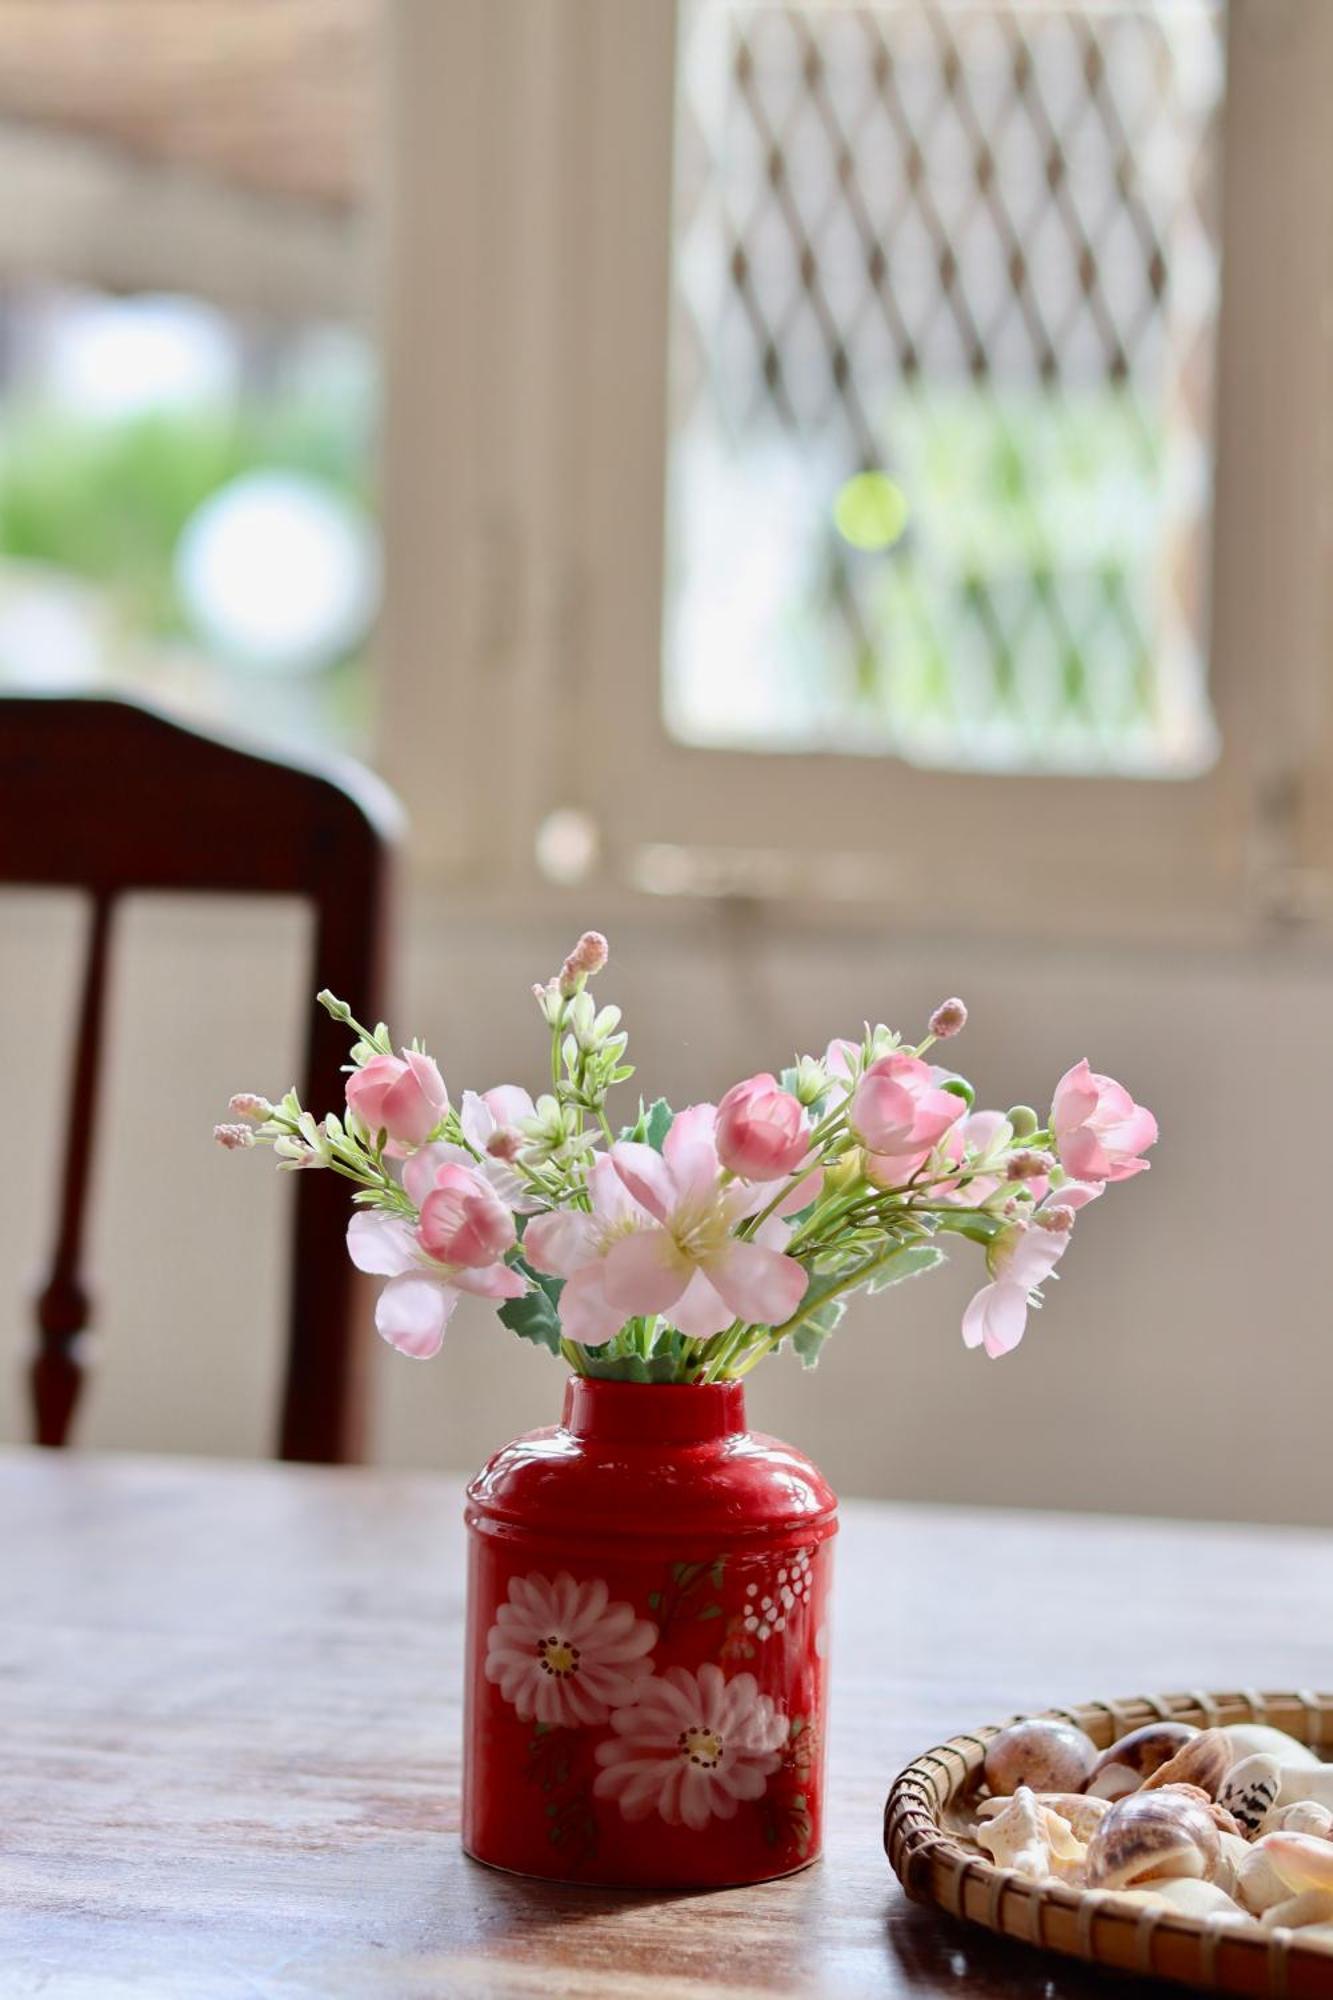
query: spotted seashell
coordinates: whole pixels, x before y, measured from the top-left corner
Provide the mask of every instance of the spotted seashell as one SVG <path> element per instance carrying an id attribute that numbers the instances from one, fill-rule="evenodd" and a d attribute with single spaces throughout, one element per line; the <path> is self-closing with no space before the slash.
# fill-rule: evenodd
<path id="1" fill-rule="evenodd" d="M 1290 1804 L 1277 1806 L 1270 1813 L 1262 1829 L 1265 1834 L 1280 1831 L 1300 1833 L 1333 1841 L 1333 1810 L 1312 1800 L 1298 1800 Z"/>
<path id="2" fill-rule="evenodd" d="M 1176 1755 L 1179 1750 L 1199 1732 L 1192 1725 L 1171 1721 L 1160 1721 L 1142 1727 L 1121 1738 L 1099 1757 L 1084 1788 L 1090 1795 L 1116 1800 L 1135 1792 L 1149 1776 Z"/>
<path id="3" fill-rule="evenodd" d="M 1032 1718 L 1011 1724 L 989 1742 L 983 1772 L 989 1791 L 998 1796 L 1010 1796 L 1024 1785 L 1036 1792 L 1080 1792 L 1098 1757 L 1092 1740 L 1075 1725 L 1051 1718 Z"/>
<path id="4" fill-rule="evenodd" d="M 1218 1801 L 1232 1816 L 1244 1833 L 1251 1837 L 1256 1836 L 1276 1802 L 1281 1785 L 1281 1768 L 1273 1756 L 1257 1752 L 1235 1764 L 1225 1778 Z"/>
<path id="5" fill-rule="evenodd" d="M 1221 1729 L 1208 1729 L 1197 1734 L 1145 1779 L 1143 1789 L 1149 1791 L 1167 1786 L 1184 1784 L 1198 1787 L 1212 1799 L 1218 1798 L 1234 1761 L 1233 1745 Z"/>
<path id="6" fill-rule="evenodd" d="M 1189 1876 L 1210 1880 L 1217 1874 L 1221 1860 L 1220 1836 L 1206 1810 L 1192 1799 L 1175 1793 L 1137 1793 L 1115 1803 L 1090 1840 L 1086 1860 L 1087 1887 L 1114 1889 L 1145 1885 L 1158 1878 Z"/>

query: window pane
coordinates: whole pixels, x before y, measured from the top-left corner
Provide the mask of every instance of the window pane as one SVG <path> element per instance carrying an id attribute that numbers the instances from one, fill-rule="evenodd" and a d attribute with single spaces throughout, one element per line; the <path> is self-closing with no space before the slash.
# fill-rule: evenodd
<path id="1" fill-rule="evenodd" d="M 1215 751 L 1205 665 L 1214 339 L 1218 290 L 1218 164 L 1224 28 L 1222 0 L 906 1 L 869 6 L 684 0 L 679 58 L 665 709 L 673 734 L 692 743 L 741 749 L 887 751 L 944 768 L 1178 774 L 1200 769 Z"/>

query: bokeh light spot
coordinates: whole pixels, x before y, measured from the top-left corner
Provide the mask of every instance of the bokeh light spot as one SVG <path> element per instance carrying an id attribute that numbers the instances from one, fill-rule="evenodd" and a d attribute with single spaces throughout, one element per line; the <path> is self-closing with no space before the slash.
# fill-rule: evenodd
<path id="1" fill-rule="evenodd" d="M 834 520 L 838 531 L 847 542 L 857 549 L 871 551 L 887 549 L 899 540 L 906 526 L 910 512 L 908 500 L 901 487 L 884 472 L 868 471 L 853 476 L 840 488 L 834 503 Z"/>

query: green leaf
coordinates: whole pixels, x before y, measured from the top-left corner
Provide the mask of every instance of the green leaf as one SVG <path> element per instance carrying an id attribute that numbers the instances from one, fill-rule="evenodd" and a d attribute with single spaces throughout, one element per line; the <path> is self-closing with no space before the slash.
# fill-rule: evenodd
<path id="1" fill-rule="evenodd" d="M 649 1593 L 647 1600 L 648 1605 L 651 1610 L 656 1610 L 660 1608 L 662 1597 L 661 1592 L 655 1590 Z"/>
<path id="2" fill-rule="evenodd" d="M 660 1153 L 673 1121 L 674 1113 L 665 1099 L 659 1098 L 649 1106 L 646 1115 L 646 1142 Z"/>
<path id="3" fill-rule="evenodd" d="M 957 1234 L 977 1243 L 990 1244 L 1004 1226 L 1003 1218 L 986 1214 L 965 1214 L 940 1211 L 935 1218 L 938 1231 Z"/>
<path id="4" fill-rule="evenodd" d="M 722 1607 L 719 1603 L 713 1602 L 704 1607 L 698 1614 L 700 1622 L 722 1616 Z"/>
<path id="5" fill-rule="evenodd" d="M 804 1316 L 801 1323 L 792 1333 L 792 1346 L 806 1369 L 816 1367 L 823 1344 L 838 1325 L 846 1309 L 844 1299 L 827 1297 L 818 1301 Z"/>
<path id="6" fill-rule="evenodd" d="M 867 1290 L 873 1294 L 934 1268 L 944 1261 L 945 1253 L 933 1244 L 909 1244 L 901 1247 L 882 1263 L 868 1281 Z"/>
<path id="7" fill-rule="evenodd" d="M 562 1282 L 532 1271 L 521 1257 L 511 1257 L 511 1265 L 530 1281 L 533 1288 L 517 1299 L 506 1300 L 499 1308 L 498 1316 L 502 1324 L 522 1338 L 558 1354 L 560 1350 L 561 1328 L 557 1308 Z"/>
<path id="8" fill-rule="evenodd" d="M 970 1110 L 975 1100 L 975 1092 L 973 1086 L 963 1077 L 955 1075 L 950 1077 L 939 1086 L 944 1091 L 961 1099 Z"/>

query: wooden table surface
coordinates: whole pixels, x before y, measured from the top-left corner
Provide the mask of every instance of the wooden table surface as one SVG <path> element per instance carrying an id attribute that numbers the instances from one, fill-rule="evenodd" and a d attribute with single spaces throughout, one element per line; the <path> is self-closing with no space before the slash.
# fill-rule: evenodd
<path id="1" fill-rule="evenodd" d="M 1138 1986 L 1036 1955 L 906 1904 L 880 1850 L 881 1801 L 897 1768 L 943 1736 L 1030 1707 L 1088 1697 L 1188 1687 L 1328 1685 L 1333 1657 L 1333 1535 L 849 1504 L 839 1549 L 828 1850 L 823 1863 L 786 1882 L 721 1894 L 635 1895 L 534 1884 L 471 1864 L 458 1848 L 462 1540 L 459 1484 L 431 1478 L 286 1467 L 0 1453 L 0 1991 L 5 1996 L 270 2000 L 472 2000 L 472 1996 L 589 1996 L 591 2000 L 698 2000 L 703 1994 L 856 1996 L 1116 1996 Z"/>

